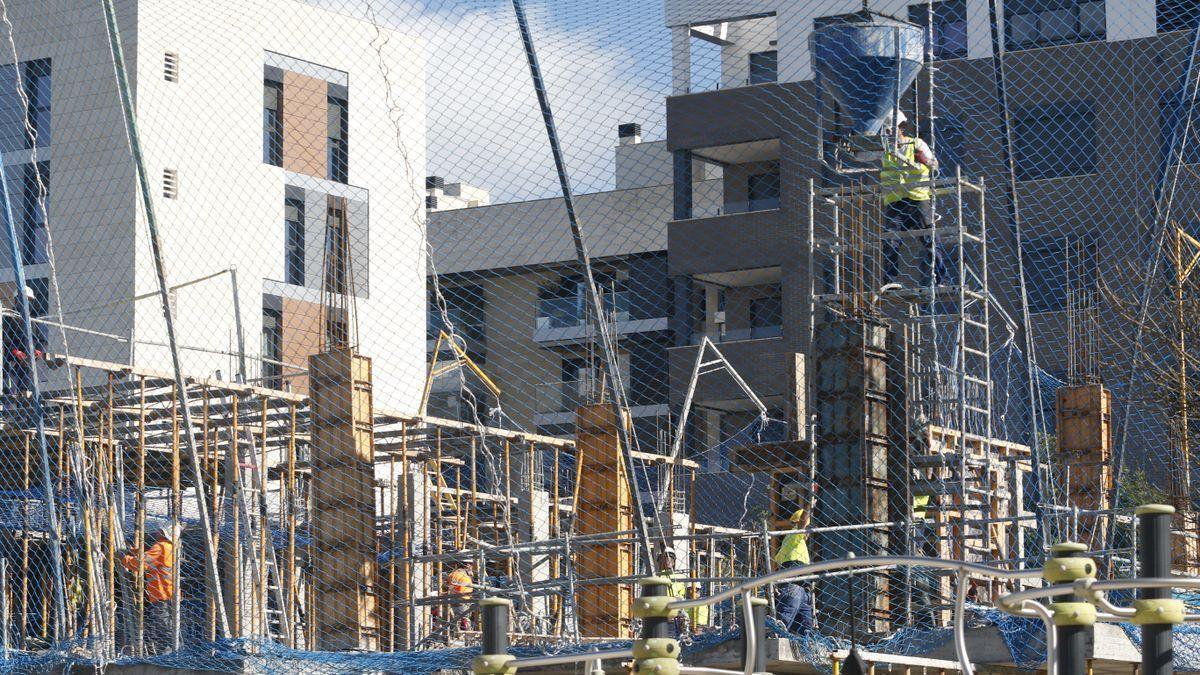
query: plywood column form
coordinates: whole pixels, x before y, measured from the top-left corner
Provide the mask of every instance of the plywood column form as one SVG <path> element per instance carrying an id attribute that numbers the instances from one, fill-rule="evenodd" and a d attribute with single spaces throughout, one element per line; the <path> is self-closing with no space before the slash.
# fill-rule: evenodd
<path id="1" fill-rule="evenodd" d="M 1112 407 L 1112 394 L 1101 383 L 1059 388 L 1056 393 L 1056 422 L 1058 449 L 1067 478 L 1070 504 L 1081 509 L 1109 509 L 1113 484 L 1112 462 L 1113 432 L 1111 415 Z M 1095 547 L 1102 542 L 1106 528 L 1107 517 L 1083 517 L 1079 520 L 1077 533 L 1072 533 L 1072 540 L 1083 542 Z"/>
<path id="2" fill-rule="evenodd" d="M 889 522 L 889 392 L 887 378 L 889 327 L 880 321 L 864 318 L 823 323 L 816 328 L 814 398 L 818 420 L 815 475 L 818 488 L 812 519 L 813 527 L 828 527 Z M 891 616 L 888 573 L 873 573 L 831 579 L 820 584 L 820 594 L 829 620 L 848 623 L 852 614 L 864 618 L 859 625 L 872 634 L 886 632 Z M 832 531 L 812 536 L 814 557 L 825 560 L 854 555 L 882 555 L 888 552 L 889 529 L 885 525 L 879 528 Z"/>
<path id="3" fill-rule="evenodd" d="M 379 637 L 376 595 L 375 516 L 373 412 L 371 361 L 348 347 L 314 355 L 309 360 L 312 419 L 312 477 L 313 569 L 315 647 L 320 650 L 379 649 Z"/>
<path id="4" fill-rule="evenodd" d="M 581 406 L 576 411 L 576 430 L 577 476 L 576 531 L 583 536 L 606 533 L 627 532 L 633 529 L 633 506 L 630 485 L 624 466 L 619 425 L 630 426 L 630 418 L 610 404 Z M 578 591 L 578 612 L 581 634 L 586 637 L 626 635 L 631 617 L 632 587 L 628 584 L 583 584 Z M 580 548 L 576 558 L 576 573 L 579 579 L 618 577 L 627 578 L 634 574 L 634 551 L 631 543 L 606 543 Z"/>

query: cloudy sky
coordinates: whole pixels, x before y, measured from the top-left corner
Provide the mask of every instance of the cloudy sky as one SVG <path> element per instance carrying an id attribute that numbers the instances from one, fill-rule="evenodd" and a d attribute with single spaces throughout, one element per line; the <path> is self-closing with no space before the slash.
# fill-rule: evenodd
<path id="1" fill-rule="evenodd" d="M 427 42 L 428 173 L 444 176 L 448 182 L 462 181 L 490 189 L 496 202 L 558 195 L 557 179 L 511 5 L 507 0 L 374 1 L 376 21 L 423 38 Z M 669 33 L 663 25 L 661 0 L 531 0 L 526 7 L 575 189 L 583 193 L 611 188 L 617 124 L 639 121 L 648 140 L 663 137 L 664 98 L 670 88 Z M 350 14 L 365 16 L 369 0 L 324 0 L 320 3 Z"/>

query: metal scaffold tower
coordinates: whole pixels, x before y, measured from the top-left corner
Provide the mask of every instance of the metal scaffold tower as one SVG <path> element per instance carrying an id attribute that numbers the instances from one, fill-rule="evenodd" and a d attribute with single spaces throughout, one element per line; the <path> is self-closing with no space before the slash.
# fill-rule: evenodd
<path id="1" fill-rule="evenodd" d="M 858 333 L 871 326 L 877 337 L 864 341 L 851 337 L 841 341 L 858 345 L 864 370 L 861 377 L 831 377 L 822 372 L 832 369 L 831 359 L 817 356 L 816 399 L 839 395 L 828 388 L 847 381 L 862 403 L 818 408 L 817 457 L 830 453 L 827 446 L 862 442 L 864 469 L 846 478 L 858 484 L 904 484 L 903 490 L 893 490 L 885 513 L 880 506 L 854 516 L 866 516 L 868 522 L 904 522 L 910 530 L 875 544 L 897 553 L 940 556 L 962 560 L 1011 560 L 1022 556 L 1019 528 L 1001 519 L 1020 517 L 1024 477 L 1032 470 L 1030 448 L 997 438 L 992 420 L 991 317 L 984 187 L 959 176 L 925 182 L 933 191 L 934 228 L 902 230 L 888 225 L 882 198 L 887 191 L 871 178 L 838 187 L 810 187 L 810 269 L 815 350 L 821 355 L 839 341 L 829 331 Z M 950 578 L 902 584 L 903 594 L 891 589 L 890 617 L 900 621 L 935 621 L 950 604 Z M 847 438 L 845 430 L 863 430 L 859 438 Z M 876 457 L 886 468 L 869 468 Z M 849 424 L 846 415 L 864 418 Z"/>

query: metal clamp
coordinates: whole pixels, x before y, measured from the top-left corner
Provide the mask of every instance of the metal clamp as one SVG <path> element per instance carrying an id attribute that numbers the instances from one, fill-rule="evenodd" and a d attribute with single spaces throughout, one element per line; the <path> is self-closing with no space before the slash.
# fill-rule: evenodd
<path id="1" fill-rule="evenodd" d="M 677 659 L 680 653 L 680 643 L 675 638 L 646 638 L 634 640 L 633 645 L 634 659 L 644 660 L 664 658 Z"/>
<path id="2" fill-rule="evenodd" d="M 642 596 L 634 600 L 632 604 L 632 614 L 638 618 L 674 618 L 681 611 L 668 606 L 677 599 L 670 596 Z"/>
<path id="3" fill-rule="evenodd" d="M 472 672 L 476 675 L 511 675 L 517 671 L 517 666 L 513 663 L 517 658 L 509 654 L 492 654 L 486 655 L 482 654 L 475 657 L 472 661 Z"/>
<path id="4" fill-rule="evenodd" d="M 1185 606 L 1183 600 L 1173 599 L 1136 599 L 1132 602 L 1136 614 L 1129 620 L 1138 625 L 1153 625 L 1180 624 L 1184 622 Z"/>
<path id="5" fill-rule="evenodd" d="M 1096 623 L 1097 613 L 1095 606 L 1088 602 L 1056 602 L 1048 604 L 1053 616 L 1053 621 L 1056 626 L 1091 626 Z"/>

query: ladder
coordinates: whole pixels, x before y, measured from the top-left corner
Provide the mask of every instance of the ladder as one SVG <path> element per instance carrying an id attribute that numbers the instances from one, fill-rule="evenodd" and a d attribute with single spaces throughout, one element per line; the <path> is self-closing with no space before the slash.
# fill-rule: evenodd
<path id="1" fill-rule="evenodd" d="M 256 588 L 264 588 L 269 596 L 257 598 L 261 608 L 259 623 L 264 638 L 286 643 L 290 641 L 292 634 L 283 593 L 281 576 L 274 550 L 264 478 L 257 460 L 256 443 L 252 431 L 248 428 L 241 428 L 239 439 L 234 444 L 235 469 L 232 473 L 232 479 L 236 494 L 238 516 L 247 535 L 248 545 L 242 549 L 250 567 Z M 245 485 L 242 478 L 243 467 L 250 473 L 250 485 Z M 264 579 L 261 575 L 264 570 L 268 576 Z M 243 447 L 249 450 L 243 456 Z"/>

